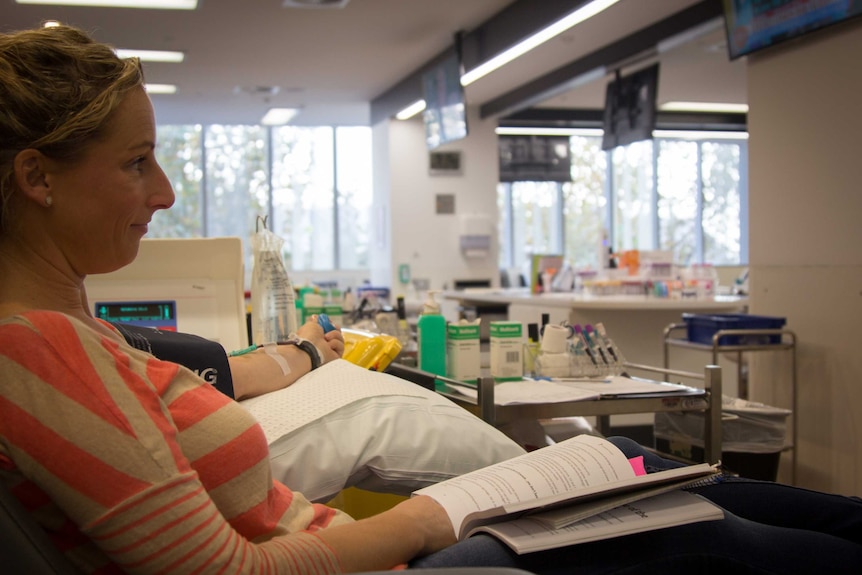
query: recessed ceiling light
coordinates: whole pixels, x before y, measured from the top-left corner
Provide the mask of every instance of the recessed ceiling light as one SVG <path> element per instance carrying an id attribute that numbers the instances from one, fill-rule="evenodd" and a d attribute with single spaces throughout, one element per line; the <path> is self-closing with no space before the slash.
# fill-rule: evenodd
<path id="1" fill-rule="evenodd" d="M 695 102 L 673 101 L 675 102 L 668 102 L 660 106 L 660 110 L 665 111 L 696 112 L 731 113 L 748 113 L 748 104 L 725 103 Z"/>
<path id="2" fill-rule="evenodd" d="M 116 52 L 119 57 L 124 59 L 129 58 L 138 58 L 142 61 L 151 62 L 182 63 L 184 59 L 184 53 L 179 51 L 144 50 L 128 49 L 117 49 Z"/>
<path id="3" fill-rule="evenodd" d="M 297 108 L 270 108 L 260 122 L 264 125 L 282 125 L 286 124 L 297 115 L 301 110 Z"/>
<path id="4" fill-rule="evenodd" d="M 148 83 L 144 85 L 148 94 L 173 94 L 177 92 L 177 86 L 170 84 L 156 84 Z"/>
<path id="5" fill-rule="evenodd" d="M 174 9 L 193 10 L 197 8 L 198 0 L 14 0 L 19 4 L 52 5 L 103 7 L 138 8 L 147 9 Z"/>

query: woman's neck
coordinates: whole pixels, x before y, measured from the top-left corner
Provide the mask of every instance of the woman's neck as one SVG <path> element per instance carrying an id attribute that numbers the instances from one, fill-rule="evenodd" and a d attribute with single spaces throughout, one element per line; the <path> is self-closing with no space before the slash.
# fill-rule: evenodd
<path id="1" fill-rule="evenodd" d="M 83 287 L 83 279 L 67 269 L 63 269 L 38 252 L 26 248 L 19 243 L 0 242 L 0 318 L 33 310 L 48 310 L 62 312 L 86 320 L 93 318 L 87 308 L 85 293 Z"/>

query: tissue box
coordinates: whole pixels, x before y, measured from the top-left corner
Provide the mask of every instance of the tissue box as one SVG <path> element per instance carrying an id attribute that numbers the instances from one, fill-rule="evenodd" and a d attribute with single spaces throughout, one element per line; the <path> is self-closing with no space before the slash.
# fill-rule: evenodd
<path id="1" fill-rule="evenodd" d="M 480 318 L 472 322 L 462 321 L 462 323 L 449 323 L 447 327 L 447 376 L 456 380 L 468 382 L 476 382 L 480 375 L 481 366 L 480 355 Z"/>
<path id="2" fill-rule="evenodd" d="M 506 380 L 515 380 L 523 378 L 523 354 L 524 332 L 523 324 L 519 322 L 505 321 L 496 321 L 490 323 L 490 366 L 491 374 L 495 379 Z"/>

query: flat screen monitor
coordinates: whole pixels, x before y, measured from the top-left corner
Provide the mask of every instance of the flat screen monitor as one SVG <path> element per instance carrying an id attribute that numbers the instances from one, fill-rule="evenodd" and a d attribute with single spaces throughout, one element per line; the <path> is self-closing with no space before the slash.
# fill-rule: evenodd
<path id="1" fill-rule="evenodd" d="M 166 331 L 177 331 L 176 301 L 157 301 L 105 302 L 97 301 L 94 305 L 94 312 L 96 317 L 112 323 L 121 323 L 154 328 Z"/>
<path id="2" fill-rule="evenodd" d="M 426 105 L 423 115 L 428 149 L 434 149 L 446 143 L 465 138 L 468 133 L 465 96 L 460 80 L 461 74 L 461 61 L 454 53 L 422 75 L 422 89 Z"/>
<path id="3" fill-rule="evenodd" d="M 85 281 L 88 300 L 95 316 L 106 320 L 193 334 L 221 343 L 228 352 L 248 346 L 248 331 L 245 314 L 243 246 L 239 237 L 221 237 L 217 238 L 142 239 L 136 259 L 130 264 L 111 273 L 89 275 Z"/>
<path id="4" fill-rule="evenodd" d="M 538 181 L 567 182 L 572 181 L 570 144 L 568 136 L 516 135 L 502 135 L 498 137 L 499 155 L 499 182 Z"/>
<path id="5" fill-rule="evenodd" d="M 862 14 L 862 2 L 855 0 L 723 0 L 729 58 L 733 60 L 791 39 L 853 18 Z"/>
<path id="6" fill-rule="evenodd" d="M 643 140 L 651 139 L 656 121 L 656 101 L 658 85 L 659 64 L 652 65 L 623 77 L 618 72 L 616 78 L 607 84 L 603 122 L 603 132 L 602 149 L 607 150 L 620 146 Z"/>

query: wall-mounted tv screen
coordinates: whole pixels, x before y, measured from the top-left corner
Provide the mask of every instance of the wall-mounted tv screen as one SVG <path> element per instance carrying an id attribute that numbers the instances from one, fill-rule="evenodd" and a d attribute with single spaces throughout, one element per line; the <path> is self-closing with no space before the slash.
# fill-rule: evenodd
<path id="1" fill-rule="evenodd" d="M 828 26 L 862 15 L 862 3 L 858 0 L 723 0 L 729 58 L 733 60 L 737 58 Z"/>
<path id="2" fill-rule="evenodd" d="M 461 63 L 457 55 L 453 54 L 422 75 L 422 89 L 426 105 L 423 115 L 428 149 L 433 149 L 443 144 L 467 137 L 468 131 L 464 89 L 460 82 L 461 72 Z"/>
<path id="3" fill-rule="evenodd" d="M 538 181 L 567 182 L 572 181 L 570 144 L 568 136 L 516 135 L 502 135 L 498 137 L 499 157 L 499 182 Z"/>
<path id="4" fill-rule="evenodd" d="M 643 140 L 651 139 L 656 121 L 656 101 L 658 85 L 659 65 L 655 64 L 623 77 L 617 72 L 616 78 L 607 84 L 603 122 L 603 131 L 602 150 L 608 150 L 620 146 Z"/>

